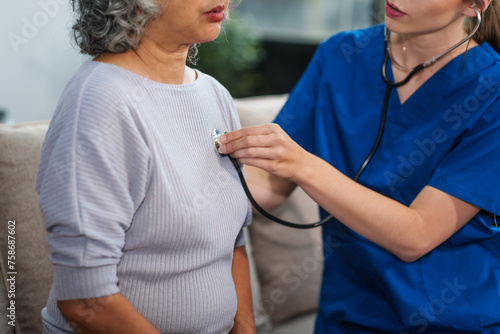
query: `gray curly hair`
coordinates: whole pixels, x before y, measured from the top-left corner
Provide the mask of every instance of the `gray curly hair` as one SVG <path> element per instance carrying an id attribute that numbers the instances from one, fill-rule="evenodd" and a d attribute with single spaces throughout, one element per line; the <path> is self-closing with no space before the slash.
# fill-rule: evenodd
<path id="1" fill-rule="evenodd" d="M 160 13 L 160 8 L 155 0 L 72 0 L 73 11 L 78 15 L 76 21 L 72 28 L 74 39 L 79 48 L 81 53 L 93 56 L 98 56 L 105 53 L 122 53 L 127 51 L 132 48 L 137 48 L 140 41 L 143 35 L 146 24 L 151 20 L 157 18 Z M 189 50 L 188 55 L 188 62 L 196 61 L 197 49 L 196 45 L 192 45 Z"/>

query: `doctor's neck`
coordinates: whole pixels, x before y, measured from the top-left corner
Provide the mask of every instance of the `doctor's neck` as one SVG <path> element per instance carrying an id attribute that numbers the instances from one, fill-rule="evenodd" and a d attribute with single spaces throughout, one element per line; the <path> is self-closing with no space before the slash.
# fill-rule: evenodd
<path id="1" fill-rule="evenodd" d="M 400 34 L 392 32 L 389 45 L 391 56 L 394 62 L 409 70 L 440 54 L 468 36 L 460 22 L 459 26 L 450 25 L 439 30 L 425 33 L 408 33 Z M 472 39 L 469 42 L 462 45 L 442 58 L 439 63 L 447 63 L 458 55 L 477 45 Z"/>

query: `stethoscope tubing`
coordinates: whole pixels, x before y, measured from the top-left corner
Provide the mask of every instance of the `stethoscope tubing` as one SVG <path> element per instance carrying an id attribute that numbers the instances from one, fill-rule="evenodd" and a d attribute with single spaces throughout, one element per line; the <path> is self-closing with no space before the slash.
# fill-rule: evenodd
<path id="1" fill-rule="evenodd" d="M 329 222 L 335 218 L 332 214 L 317 222 L 304 224 L 294 223 L 286 221 L 274 216 L 263 209 L 260 206 L 253 197 L 246 182 L 239 163 L 236 159 L 228 155 L 229 158 L 237 171 L 240 180 L 244 190 L 249 200 L 256 210 L 265 217 L 275 222 L 288 227 L 299 229 L 307 229 L 319 227 Z M 385 94 L 382 113 L 377 136 L 371 149 L 360 168 L 358 170 L 353 179 L 356 183 L 357 182 L 373 157 L 378 148 L 382 138 L 385 126 L 387 113 L 391 91 L 396 86 L 392 85 L 388 85 Z"/>
<path id="2" fill-rule="evenodd" d="M 353 178 L 353 181 L 358 182 L 361 176 L 377 151 L 382 139 L 385 127 L 387 117 L 387 113 L 392 89 L 402 86 L 408 83 L 413 76 L 425 68 L 433 64 L 447 54 L 451 52 L 472 38 L 478 29 L 481 23 L 481 15 L 474 5 L 472 8 L 476 12 L 477 18 L 477 24 L 474 30 L 467 37 L 444 52 L 415 67 L 402 81 L 397 82 L 393 81 L 388 78 L 386 70 L 389 58 L 388 47 L 388 43 L 390 36 L 389 32 L 386 28 L 386 33 L 384 49 L 384 57 L 381 71 L 382 77 L 387 86 L 384 97 L 382 108 L 382 113 L 376 138 L 369 153 Z M 249 200 L 256 210 L 265 217 L 275 222 L 288 227 L 299 229 L 307 229 L 319 227 L 333 220 L 335 217 L 330 215 L 319 221 L 314 223 L 302 224 L 294 223 L 286 221 L 274 216 L 263 209 L 260 206 L 253 197 L 246 182 L 239 163 L 236 159 L 227 155 L 237 171 L 240 181 Z"/>
<path id="3" fill-rule="evenodd" d="M 307 224 L 299 224 L 286 221 L 274 216 L 263 209 L 260 206 L 253 197 L 248 187 L 241 169 L 239 162 L 235 158 L 228 156 L 230 160 L 233 164 L 237 171 L 242 185 L 247 196 L 249 200 L 256 210 L 262 214 L 265 217 L 275 222 L 288 227 L 300 229 L 305 229 L 318 227 L 323 225 L 333 219 L 333 216 L 326 217 L 326 218 L 318 222 Z"/>
<path id="4" fill-rule="evenodd" d="M 413 75 L 414 75 L 425 67 L 420 66 L 411 72 L 404 81 L 397 83 L 392 82 L 385 76 L 385 69 L 388 59 L 388 55 L 386 51 L 383 64 L 383 77 L 387 84 L 387 86 L 383 102 L 382 113 L 376 138 L 369 153 L 353 178 L 353 181 L 357 182 L 373 157 L 379 147 L 383 134 L 387 117 L 387 113 L 391 92 L 393 88 L 403 85 L 409 81 Z M 244 190 L 249 200 L 256 210 L 265 217 L 275 222 L 288 227 L 299 229 L 307 229 L 319 227 L 331 221 L 335 218 L 332 214 L 319 221 L 314 223 L 299 224 L 286 221 L 274 216 L 263 209 L 253 197 L 246 182 L 239 163 L 237 160 L 229 155 L 228 157 L 235 167 Z"/>

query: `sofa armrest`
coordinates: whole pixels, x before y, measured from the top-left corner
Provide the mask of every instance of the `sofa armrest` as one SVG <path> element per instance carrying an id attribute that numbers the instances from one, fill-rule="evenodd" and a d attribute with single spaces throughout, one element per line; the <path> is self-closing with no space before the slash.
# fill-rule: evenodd
<path id="1" fill-rule="evenodd" d="M 0 259 L 2 284 L 6 284 L 7 272 L 17 272 L 14 276 L 16 282 L 12 286 L 15 291 L 15 298 L 8 298 L 2 302 L 15 301 L 15 333 L 40 333 L 42 329 L 41 310 L 45 306 L 52 284 L 53 277 L 51 264 L 49 260 L 49 248 L 46 238 L 47 234 L 44 229 L 42 216 L 38 204 L 38 196 L 34 188 L 41 148 L 49 122 L 43 122 L 9 125 L 0 125 L 0 219 L 2 219 L 0 235 Z M 8 245 L 8 221 L 15 221 L 15 225 L 11 225 L 15 232 L 15 255 L 14 264 L 7 263 Z M 2 312 L 2 323 L 7 319 L 6 315 Z M 11 290 L 10 283 L 6 290 Z M 7 309 L 2 307 L 4 313 Z"/>

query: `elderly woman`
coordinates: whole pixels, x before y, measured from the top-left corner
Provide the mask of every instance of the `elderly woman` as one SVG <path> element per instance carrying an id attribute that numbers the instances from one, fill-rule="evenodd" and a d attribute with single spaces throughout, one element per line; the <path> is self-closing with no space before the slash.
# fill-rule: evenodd
<path id="1" fill-rule="evenodd" d="M 79 17 L 73 28 L 81 52 L 96 57 L 78 71 L 64 91 L 44 143 L 36 185 L 50 245 L 55 280 L 47 305 L 43 312 L 44 333 L 255 333 L 243 227 L 251 218 L 248 203 L 230 161 L 220 159 L 213 151 L 210 135 L 212 128 L 239 129 L 239 121 L 229 93 L 214 79 L 185 65 L 187 58 L 193 55 L 193 45 L 213 40 L 218 36 L 230 0 L 98 0 L 72 1 Z"/>

